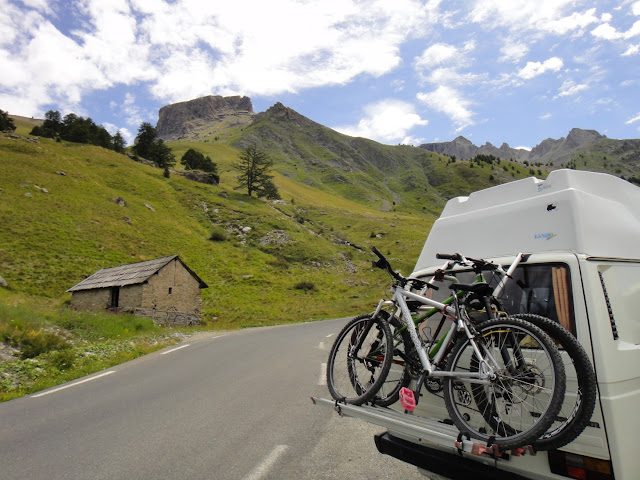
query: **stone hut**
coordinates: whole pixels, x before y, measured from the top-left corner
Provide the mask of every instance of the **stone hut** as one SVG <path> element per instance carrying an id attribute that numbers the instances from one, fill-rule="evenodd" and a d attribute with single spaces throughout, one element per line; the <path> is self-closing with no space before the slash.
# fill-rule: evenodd
<path id="1" fill-rule="evenodd" d="M 116 313 L 126 312 L 153 318 L 156 323 L 190 325 L 199 323 L 202 303 L 201 298 L 201 289 L 209 287 L 176 255 L 135 263 L 102 269 L 69 289 L 72 294 L 71 307 L 77 310 L 106 311 Z"/>

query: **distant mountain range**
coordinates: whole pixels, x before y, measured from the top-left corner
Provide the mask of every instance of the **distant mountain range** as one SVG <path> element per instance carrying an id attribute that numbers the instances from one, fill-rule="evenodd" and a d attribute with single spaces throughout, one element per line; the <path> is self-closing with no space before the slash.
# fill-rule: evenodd
<path id="1" fill-rule="evenodd" d="M 504 160 L 512 160 L 534 164 L 541 164 L 551 166 L 557 165 L 571 159 L 574 154 L 608 138 L 594 130 L 585 130 L 573 127 L 566 138 L 555 139 L 549 138 L 543 141 L 531 150 L 511 148 L 507 143 L 503 143 L 499 148 L 488 142 L 482 146 L 478 147 L 464 137 L 460 136 L 450 142 L 432 143 L 420 145 L 421 148 L 436 152 L 450 157 L 454 156 L 460 159 L 470 159 L 478 155 L 492 155 Z"/>
<path id="2" fill-rule="evenodd" d="M 295 164 L 296 159 L 305 164 L 349 170 L 357 170 L 371 163 L 383 171 L 390 165 L 398 166 L 407 157 L 418 157 L 417 152 L 408 154 L 404 146 L 391 147 L 368 140 L 350 137 L 340 134 L 305 117 L 278 102 L 265 112 L 254 113 L 250 98 L 237 96 L 231 97 L 208 96 L 184 102 L 165 106 L 160 110 L 157 131 L 162 139 L 176 141 L 211 141 L 232 131 L 247 131 L 236 135 L 236 147 L 247 143 L 248 134 L 255 141 L 260 141 L 257 130 L 264 136 L 264 141 L 270 144 L 270 149 L 286 163 Z M 596 131 L 573 128 L 566 137 L 546 139 L 530 150 L 512 148 L 505 142 L 499 148 L 488 142 L 478 147 L 462 136 L 448 142 L 421 144 L 417 151 L 428 151 L 459 160 L 468 160 L 480 155 L 491 155 L 505 161 L 512 161 L 549 169 L 566 167 L 606 172 L 625 177 L 640 177 L 640 139 L 617 140 L 610 139 Z M 311 154 L 319 149 L 325 153 Z"/>

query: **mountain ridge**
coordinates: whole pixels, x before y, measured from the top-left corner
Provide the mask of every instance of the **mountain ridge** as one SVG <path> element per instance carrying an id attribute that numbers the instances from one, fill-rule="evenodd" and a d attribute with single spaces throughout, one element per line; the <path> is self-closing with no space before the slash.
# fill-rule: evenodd
<path id="1" fill-rule="evenodd" d="M 375 141 L 359 137 L 347 137 L 349 141 L 338 141 L 338 145 L 328 146 L 327 139 L 334 138 L 337 132 L 306 117 L 278 102 L 264 112 L 253 113 L 250 97 L 235 97 L 207 96 L 185 102 L 167 105 L 159 110 L 158 131 L 161 139 L 176 141 L 209 141 L 233 130 L 241 130 L 263 124 L 269 118 L 275 122 L 287 122 L 296 129 L 307 128 L 316 130 L 309 140 L 321 142 L 331 152 L 325 161 L 342 170 L 349 170 L 355 167 L 348 162 L 356 162 L 355 168 L 362 168 L 369 161 L 360 154 L 355 155 L 347 151 L 363 149 L 372 154 L 370 142 L 381 145 Z M 510 160 L 528 165 L 543 166 L 551 168 L 573 167 L 581 156 L 589 156 L 591 151 L 603 152 L 602 162 L 588 162 L 591 169 L 621 175 L 637 174 L 640 164 L 633 159 L 637 148 L 634 139 L 619 140 L 609 139 L 595 130 L 572 128 L 566 137 L 544 139 L 530 150 L 514 148 L 504 141 L 499 148 L 488 141 L 479 147 L 461 135 L 449 142 L 435 142 L 422 144 L 418 148 L 461 160 L 469 160 L 481 155 L 490 155 L 503 160 Z M 623 163 L 632 163 L 611 169 L 605 163 L 608 151 L 610 155 L 627 154 Z M 282 137 L 283 149 L 289 151 L 283 157 L 304 157 L 301 151 L 291 152 L 290 139 Z M 237 147 L 241 147 L 247 143 L 235 135 L 234 142 Z"/>
<path id="2" fill-rule="evenodd" d="M 461 135 L 449 142 L 438 142 L 423 144 L 419 147 L 445 155 L 462 159 L 470 159 L 478 155 L 492 155 L 503 160 L 512 160 L 531 163 L 542 164 L 549 166 L 556 165 L 571 158 L 573 154 L 592 143 L 598 142 L 608 138 L 595 130 L 572 128 L 567 136 L 558 139 L 548 138 L 542 141 L 530 150 L 519 148 L 512 148 L 505 142 L 498 148 L 488 142 L 479 147 Z"/>

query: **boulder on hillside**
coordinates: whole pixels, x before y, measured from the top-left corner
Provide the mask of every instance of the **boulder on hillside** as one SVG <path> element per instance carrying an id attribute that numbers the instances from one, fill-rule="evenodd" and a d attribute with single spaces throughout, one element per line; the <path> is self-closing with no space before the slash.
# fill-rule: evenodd
<path id="1" fill-rule="evenodd" d="M 213 174 L 197 171 L 189 170 L 191 171 L 183 171 L 178 173 L 188 179 L 194 181 L 215 186 L 219 186 L 219 177 Z"/>

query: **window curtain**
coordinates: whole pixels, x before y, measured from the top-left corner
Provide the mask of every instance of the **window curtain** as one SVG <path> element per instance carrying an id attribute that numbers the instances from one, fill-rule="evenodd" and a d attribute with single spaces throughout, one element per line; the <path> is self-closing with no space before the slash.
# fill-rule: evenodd
<path id="1" fill-rule="evenodd" d="M 570 332 L 575 334 L 574 323 L 571 317 L 571 300 L 569 296 L 569 285 L 567 276 L 568 272 L 566 268 L 562 267 L 552 267 L 552 274 L 553 287 L 556 311 L 559 323 Z"/>

